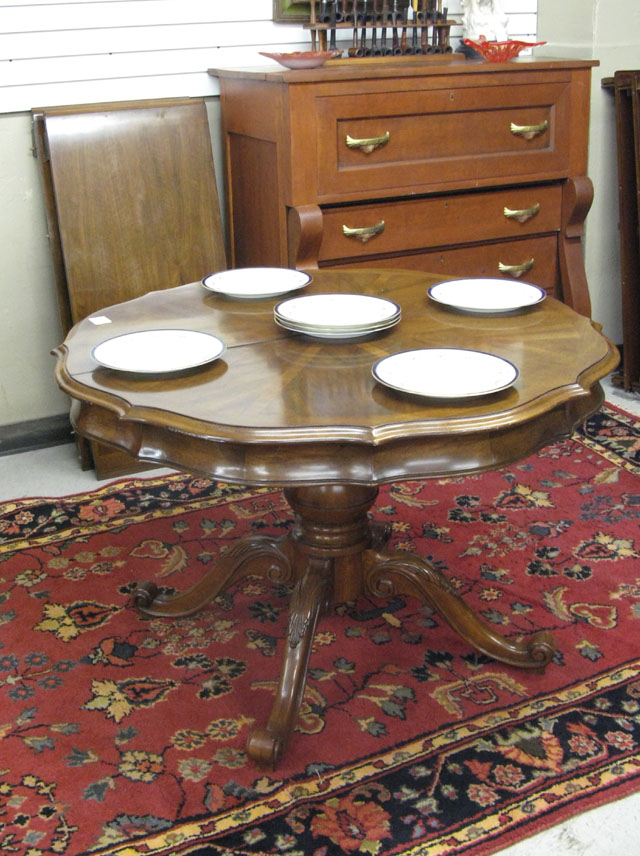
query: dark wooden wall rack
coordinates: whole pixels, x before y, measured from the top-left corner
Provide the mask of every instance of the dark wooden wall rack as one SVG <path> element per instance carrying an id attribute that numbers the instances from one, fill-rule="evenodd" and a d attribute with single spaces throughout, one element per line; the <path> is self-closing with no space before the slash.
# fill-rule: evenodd
<path id="1" fill-rule="evenodd" d="M 416 11 L 409 0 L 392 3 L 381 0 L 361 0 L 338 0 L 334 2 L 319 2 L 312 0 L 310 7 L 310 22 L 303 26 L 311 31 L 313 50 L 335 49 L 337 33 L 345 30 L 352 31 L 352 47 L 347 50 L 349 59 L 366 58 L 377 58 L 424 55 L 426 59 L 453 52 L 450 42 L 450 29 L 457 21 L 448 20 L 447 7 L 442 7 L 442 0 L 420 0 Z"/>

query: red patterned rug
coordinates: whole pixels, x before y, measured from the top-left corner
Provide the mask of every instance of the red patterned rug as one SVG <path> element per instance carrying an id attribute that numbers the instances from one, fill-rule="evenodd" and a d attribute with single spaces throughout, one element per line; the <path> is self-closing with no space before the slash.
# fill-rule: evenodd
<path id="1" fill-rule="evenodd" d="M 129 603 L 134 580 L 153 579 L 169 590 L 189 585 L 218 551 L 245 532 L 283 533 L 293 522 L 280 491 L 238 488 L 183 476 L 122 481 L 88 494 L 56 499 L 19 500 L 0 505 L 0 846 L 3 855 L 78 854 L 237 856 L 268 854 L 288 856 L 488 854 L 565 818 L 638 789 L 640 770 L 640 424 L 607 406 L 570 439 L 502 471 L 471 477 L 396 484 L 382 489 L 373 516 L 393 524 L 394 544 L 432 558 L 475 610 L 507 637 L 548 628 L 559 648 L 545 674 L 526 673 L 475 654 L 434 612 L 409 598 L 343 604 L 319 625 L 301 717 L 282 764 L 272 773 L 258 770 L 243 750 L 252 724 L 266 721 L 280 668 L 289 591 L 254 577 L 244 580 L 195 617 L 173 621 L 143 619 Z"/>

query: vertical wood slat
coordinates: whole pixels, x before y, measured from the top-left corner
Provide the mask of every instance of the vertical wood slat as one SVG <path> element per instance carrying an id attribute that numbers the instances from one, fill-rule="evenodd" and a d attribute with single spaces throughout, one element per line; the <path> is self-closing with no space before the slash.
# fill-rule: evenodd
<path id="1" fill-rule="evenodd" d="M 614 383 L 628 391 L 640 392 L 640 154 L 640 70 L 616 71 L 613 78 L 605 78 L 602 87 L 614 90 L 615 105 L 618 173 L 621 275 L 621 289 L 623 342 L 621 371 L 614 376 Z"/>

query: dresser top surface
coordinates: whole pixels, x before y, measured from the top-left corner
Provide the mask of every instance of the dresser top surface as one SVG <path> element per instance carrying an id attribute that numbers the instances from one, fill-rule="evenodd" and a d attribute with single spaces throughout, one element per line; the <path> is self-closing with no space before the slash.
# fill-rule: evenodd
<path id="1" fill-rule="evenodd" d="M 319 68 L 292 70 L 270 66 L 259 66 L 243 68 L 208 68 L 209 75 L 223 79 L 240 79 L 278 83 L 318 83 L 336 81 L 351 81 L 365 78 L 369 80 L 373 78 L 431 76 L 458 74 L 497 74 L 566 69 L 590 68 L 599 65 L 598 60 L 565 59 L 525 57 L 503 63 L 492 63 L 481 60 L 469 60 L 453 54 L 444 61 L 435 61 L 411 57 L 389 60 L 342 60 L 332 61 Z"/>

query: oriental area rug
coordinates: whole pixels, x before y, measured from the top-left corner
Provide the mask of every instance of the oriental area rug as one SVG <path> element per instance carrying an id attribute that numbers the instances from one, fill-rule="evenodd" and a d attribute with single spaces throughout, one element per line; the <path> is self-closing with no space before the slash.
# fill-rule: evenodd
<path id="1" fill-rule="evenodd" d="M 640 787 L 640 425 L 630 416 L 607 405 L 569 438 L 503 470 L 475 476 L 392 484 L 381 489 L 372 517 L 393 525 L 392 546 L 431 558 L 475 611 L 510 639 L 542 629 L 552 632 L 559 650 L 544 674 L 508 667 L 475 652 L 430 609 L 408 597 L 343 603 L 319 622 L 301 714 L 284 758 L 274 771 L 259 770 L 244 752 L 247 735 L 268 718 L 286 637 L 289 590 L 256 577 L 246 577 L 194 616 L 177 620 L 143 618 L 130 603 L 135 580 L 153 580 L 167 592 L 188 586 L 226 546 L 245 533 L 284 534 L 293 521 L 279 490 L 243 488 L 180 475 L 122 480 L 90 493 L 57 499 L 20 499 L 0 505 L 0 852 L 20 856 L 106 854 L 110 856 L 340 856 L 350 854 L 373 856 L 485 856 L 579 812 L 630 793 Z"/>

